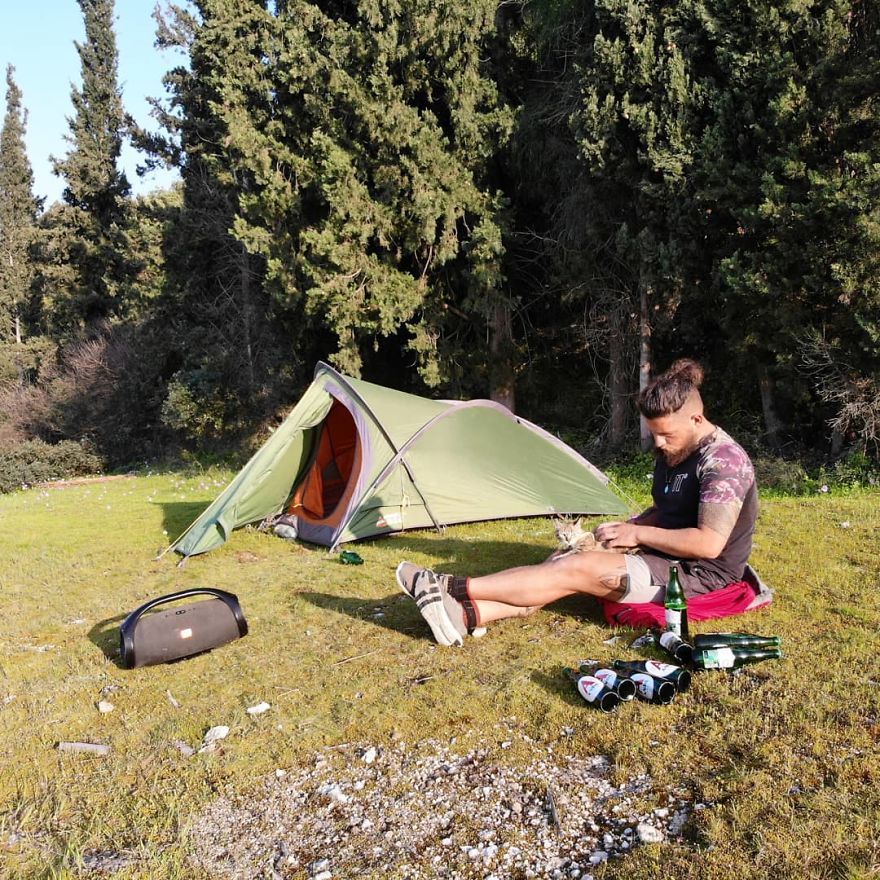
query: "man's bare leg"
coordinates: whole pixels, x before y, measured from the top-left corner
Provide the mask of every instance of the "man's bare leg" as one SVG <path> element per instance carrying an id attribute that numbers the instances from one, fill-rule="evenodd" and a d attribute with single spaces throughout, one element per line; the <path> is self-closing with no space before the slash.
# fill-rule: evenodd
<path id="1" fill-rule="evenodd" d="M 484 600 L 472 600 L 477 612 L 480 626 L 484 626 L 490 622 L 517 617 L 526 617 L 540 610 L 541 606 L 537 605 L 531 606 L 517 606 L 506 603 Z"/>
<path id="2" fill-rule="evenodd" d="M 481 625 L 505 618 L 527 616 L 547 604 L 570 595 L 581 594 L 617 600 L 625 594 L 628 585 L 625 558 L 623 554 L 598 552 L 570 554 L 550 559 L 541 564 L 514 568 L 485 576 L 469 578 L 468 593 L 477 611 Z"/>
<path id="3" fill-rule="evenodd" d="M 401 562 L 396 571 L 397 583 L 416 603 L 438 642 L 445 645 L 460 645 L 467 632 L 478 635 L 486 623 L 506 618 L 527 616 L 547 604 L 563 597 L 580 594 L 620 600 L 626 592 L 629 582 L 624 554 L 598 552 L 555 555 L 541 564 L 514 568 L 486 576 L 467 579 L 438 574 L 409 562 Z"/>

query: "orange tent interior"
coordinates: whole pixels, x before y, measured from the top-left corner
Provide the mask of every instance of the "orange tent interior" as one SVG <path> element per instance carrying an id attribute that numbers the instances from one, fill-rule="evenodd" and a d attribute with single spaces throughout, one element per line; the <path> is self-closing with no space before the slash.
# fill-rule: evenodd
<path id="1" fill-rule="evenodd" d="M 358 433 L 354 420 L 348 409 L 338 401 L 334 401 L 328 414 L 321 426 L 317 446 L 310 466 L 296 487 L 288 512 L 317 524 L 335 525 L 340 520 L 357 481 L 356 477 L 361 465 L 361 451 Z"/>

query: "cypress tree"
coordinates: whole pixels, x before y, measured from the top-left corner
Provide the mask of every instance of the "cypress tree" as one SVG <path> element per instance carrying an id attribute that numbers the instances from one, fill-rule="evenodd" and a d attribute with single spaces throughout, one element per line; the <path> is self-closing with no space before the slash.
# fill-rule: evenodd
<path id="1" fill-rule="evenodd" d="M 65 314 L 53 316 L 53 322 L 70 330 L 124 313 L 126 291 L 134 270 L 127 258 L 127 236 L 130 186 L 118 163 L 127 123 L 117 79 L 118 58 L 113 24 L 114 0 L 78 0 L 85 23 L 85 42 L 75 44 L 80 58 L 82 85 L 71 90 L 74 114 L 68 121 L 70 150 L 63 159 L 53 159 L 55 173 L 64 178 L 66 184 L 63 195 L 65 206 L 59 224 L 68 262 L 75 272 L 71 289 L 54 291 L 54 302 Z"/>
<path id="2" fill-rule="evenodd" d="M 710 335 L 721 333 L 726 342 L 723 352 L 724 368 L 738 377 L 727 405 L 757 407 L 763 416 L 766 437 L 772 444 L 823 429 L 820 418 L 828 415 L 817 407 L 799 374 L 805 336 L 820 336 L 839 350 L 846 362 L 868 364 L 876 351 L 877 267 L 878 134 L 876 100 L 879 81 L 876 41 L 860 44 L 855 29 L 861 4 L 835 0 L 816 9 L 798 2 L 741 4 L 724 0 L 705 0 L 691 43 L 693 64 L 706 99 L 703 129 L 697 149 L 693 180 L 707 251 L 713 259 L 705 297 L 692 301 L 690 309 L 713 315 Z"/>
<path id="3" fill-rule="evenodd" d="M 287 385 L 308 344 L 308 323 L 291 320 L 263 288 L 264 262 L 259 254 L 251 253 L 231 230 L 242 194 L 253 189 L 252 176 L 231 148 L 224 113 L 223 86 L 261 58 L 266 37 L 266 4 L 260 0 L 198 0 L 188 9 L 172 5 L 165 14 L 157 12 L 157 47 L 185 51 L 189 64 L 175 67 L 164 78 L 168 101 L 153 100 L 154 114 L 163 128 L 160 133 L 135 132 L 135 142 L 149 154 L 151 163 L 161 162 L 181 172 L 183 202 L 165 242 L 166 288 L 156 304 L 154 318 L 166 328 L 168 371 L 173 374 L 166 409 L 167 422 L 186 433 L 185 417 L 175 402 L 197 397 L 210 402 L 213 418 L 189 427 L 201 439 L 261 417 L 277 406 L 279 393 L 290 399 Z M 260 91 L 248 96 L 249 113 L 258 114 L 266 99 Z"/>
<path id="4" fill-rule="evenodd" d="M 822 285 L 833 304 L 810 328 L 795 334 L 800 356 L 796 363 L 801 374 L 806 373 L 831 427 L 831 453 L 837 456 L 846 445 L 880 454 L 880 223 L 880 114 L 876 103 L 880 94 L 880 5 L 874 0 L 862 0 L 836 6 L 834 40 L 819 73 L 817 92 L 821 96 L 822 144 L 810 173 L 810 186 L 804 212 L 809 220 L 810 285 Z"/>
<path id="5" fill-rule="evenodd" d="M 310 320 L 328 328 L 336 339 L 335 365 L 356 375 L 384 338 L 414 354 L 424 381 L 433 386 L 475 372 L 488 384 L 485 335 L 496 334 L 498 359 L 504 359 L 510 296 L 505 275 L 506 200 L 493 176 L 499 153 L 512 130 L 513 114 L 500 95 L 489 65 L 484 61 L 497 37 L 496 3 L 485 0 L 470 5 L 422 0 L 402 6 L 387 0 L 369 0 L 356 6 L 296 1 L 277 4 L 275 15 L 260 12 L 263 52 L 238 53 L 228 76 L 222 78 L 219 104 L 235 169 L 243 175 L 234 232 L 250 251 L 265 258 L 268 283 L 280 301 L 302 308 Z M 225 32 L 235 34 L 236 19 L 228 19 Z"/>
<path id="6" fill-rule="evenodd" d="M 22 94 L 14 79 L 14 67 L 8 64 L 6 72 L 6 111 L 0 136 L 0 339 L 21 344 L 23 336 L 24 307 L 29 294 L 33 275 L 33 266 L 29 252 L 35 238 L 37 220 L 42 201 L 33 195 L 33 174 L 24 143 L 27 115 L 22 106 Z"/>
<path id="7" fill-rule="evenodd" d="M 524 118 L 525 156 L 543 184 L 551 285 L 557 287 L 578 331 L 583 361 L 578 370 L 590 370 L 598 359 L 607 365 L 601 372 L 609 417 L 603 436 L 613 447 L 622 444 L 629 432 L 634 385 L 647 381 L 652 361 L 651 336 L 671 322 L 686 285 L 685 256 L 692 248 L 688 174 L 692 163 L 699 94 L 691 79 L 682 32 L 686 32 L 691 4 L 648 3 L 637 0 L 596 0 L 587 4 L 552 0 L 534 6 L 529 18 L 542 62 L 541 85 L 529 95 Z"/>
<path id="8" fill-rule="evenodd" d="M 663 362 L 683 353 L 703 356 L 728 378 L 714 395 L 718 406 L 763 415 L 766 439 L 775 444 L 798 432 L 819 429 L 829 410 L 818 408 L 802 375 L 807 374 L 827 400 L 849 400 L 849 421 L 868 431 L 877 347 L 878 169 L 876 4 L 835 0 L 816 8 L 798 2 L 691 0 L 677 4 L 646 4 L 629 0 L 599 0 L 586 6 L 551 3 L 548 48 L 560 59 L 552 93 L 537 118 L 553 122 L 570 119 L 584 173 L 579 175 L 570 153 L 552 192 L 565 192 L 562 175 L 573 181 L 554 214 L 553 238 L 562 244 L 557 264 L 591 320 L 593 338 L 606 346 L 611 389 L 611 438 L 619 437 L 624 424 L 614 416 L 626 402 L 634 346 L 637 322 L 650 331 Z"/>

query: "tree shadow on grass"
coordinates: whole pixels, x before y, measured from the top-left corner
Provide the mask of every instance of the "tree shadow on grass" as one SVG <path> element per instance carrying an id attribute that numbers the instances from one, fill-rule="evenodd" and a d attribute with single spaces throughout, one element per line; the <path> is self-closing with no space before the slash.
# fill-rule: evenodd
<path id="1" fill-rule="evenodd" d="M 543 562 L 554 549 L 549 542 L 545 545 L 533 543 L 492 540 L 469 539 L 446 533 L 423 531 L 396 534 L 380 539 L 382 549 L 398 549 L 401 560 L 416 556 L 429 556 L 442 560 L 432 564 L 434 570 L 459 575 L 480 576 L 511 568 Z M 367 546 L 374 542 L 359 542 L 350 546 L 354 548 L 361 545 Z"/>
<path id="2" fill-rule="evenodd" d="M 153 502 L 162 508 L 163 520 L 163 526 L 169 541 L 175 541 L 210 505 L 203 502 Z"/>
<path id="3" fill-rule="evenodd" d="M 544 607 L 546 612 L 573 618 L 602 627 L 607 627 L 600 604 L 594 597 L 586 595 L 574 595 L 556 601 Z"/>
<path id="4" fill-rule="evenodd" d="M 380 599 L 366 599 L 314 591 L 303 591 L 296 594 L 298 598 L 302 598 L 319 608 L 343 614 L 356 619 L 415 638 L 423 638 L 427 633 L 427 626 L 414 602 L 401 593 L 390 594 Z M 544 607 L 543 612 L 550 615 L 571 617 L 582 622 L 603 626 L 605 622 L 597 602 L 589 596 L 571 596 Z"/>
<path id="5" fill-rule="evenodd" d="M 407 558 L 407 554 L 417 554 L 441 557 L 441 561 L 431 564 L 435 571 L 464 576 L 480 576 L 520 566 L 537 565 L 545 561 L 554 548 L 551 544 L 515 543 L 508 541 L 469 541 L 458 537 L 433 534 L 402 533 L 381 540 L 395 542 L 401 551 L 401 559 Z M 607 626 L 599 601 L 589 595 L 575 595 L 555 601 L 544 608 L 547 612 L 575 618 L 602 626 Z"/>

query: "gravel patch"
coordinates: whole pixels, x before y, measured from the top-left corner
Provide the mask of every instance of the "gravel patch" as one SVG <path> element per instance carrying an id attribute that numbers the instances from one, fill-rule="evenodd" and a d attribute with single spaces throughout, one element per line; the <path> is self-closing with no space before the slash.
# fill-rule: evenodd
<path id="1" fill-rule="evenodd" d="M 398 878 L 448 878 L 452 880 L 531 878 L 590 880 L 592 870 L 607 860 L 621 858 L 640 845 L 661 843 L 680 834 L 692 807 L 685 791 L 657 792 L 649 775 L 639 775 L 618 786 L 609 781 L 610 762 L 602 755 L 583 758 L 555 756 L 553 748 L 514 733 L 502 746 L 518 745 L 517 756 L 526 758 L 519 766 L 495 762 L 492 749 L 478 748 L 459 754 L 449 745 L 430 739 L 411 745 L 348 744 L 321 751 L 312 767 L 280 769 L 266 779 L 262 788 L 247 796 L 229 792 L 210 804 L 192 825 L 191 840 L 195 861 L 215 878 L 310 878 L 316 880 L 391 873 Z M 658 805 L 645 813 L 645 805 L 654 802 Z"/>

